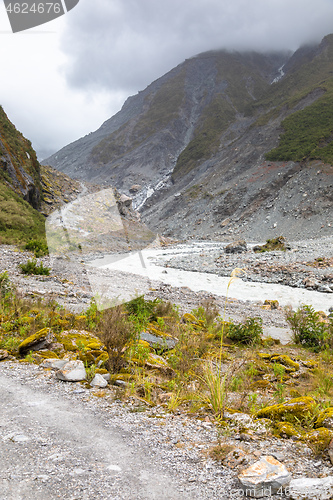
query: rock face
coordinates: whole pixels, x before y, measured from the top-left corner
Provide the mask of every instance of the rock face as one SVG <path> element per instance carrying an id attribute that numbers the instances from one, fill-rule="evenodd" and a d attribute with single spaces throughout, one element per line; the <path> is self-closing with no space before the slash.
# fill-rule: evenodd
<path id="1" fill-rule="evenodd" d="M 291 480 L 291 476 L 285 466 L 271 456 L 263 456 L 261 459 L 240 473 L 238 477 L 241 486 L 246 496 L 258 498 L 269 497 L 273 494 L 280 492 L 284 494 L 284 492 Z"/>
<path id="2" fill-rule="evenodd" d="M 36 209 L 40 208 L 41 196 L 41 187 L 40 166 L 35 153 L 30 143 L 15 127 L 10 121 L 0 105 L 0 182 L 4 181 L 9 187 L 23 198 Z"/>

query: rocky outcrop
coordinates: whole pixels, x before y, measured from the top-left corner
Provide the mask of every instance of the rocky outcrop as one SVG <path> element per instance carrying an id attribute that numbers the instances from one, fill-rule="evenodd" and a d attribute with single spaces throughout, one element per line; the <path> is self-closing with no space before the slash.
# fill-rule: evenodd
<path id="1" fill-rule="evenodd" d="M 40 166 L 35 153 L 30 143 L 15 127 L 10 121 L 0 105 L 0 182 L 4 183 L 23 198 L 36 209 L 40 209 L 41 197 L 41 189 Z"/>

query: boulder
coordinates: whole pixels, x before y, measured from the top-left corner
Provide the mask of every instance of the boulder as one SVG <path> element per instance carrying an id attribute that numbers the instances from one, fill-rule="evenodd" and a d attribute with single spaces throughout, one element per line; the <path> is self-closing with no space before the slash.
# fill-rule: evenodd
<path id="1" fill-rule="evenodd" d="M 178 342 L 177 340 L 171 337 L 162 336 L 164 337 L 154 335 L 148 332 L 142 332 L 140 335 L 140 339 L 146 341 L 151 347 L 156 348 L 163 350 L 169 350 L 174 348 Z"/>
<path id="2" fill-rule="evenodd" d="M 272 456 L 264 456 L 259 460 L 246 469 L 241 472 L 238 476 L 242 490 L 244 491 L 245 495 L 254 498 L 270 497 L 271 495 L 285 490 L 289 484 L 291 479 L 291 476 L 286 467 Z"/>
<path id="3" fill-rule="evenodd" d="M 302 478 L 291 480 L 289 487 L 289 494 L 291 499 L 296 500 L 330 500 L 333 496 L 333 476 L 329 476 L 324 478 Z"/>
<path id="4" fill-rule="evenodd" d="M 18 350 L 20 355 L 24 355 L 31 351 L 38 351 L 42 349 L 48 349 L 52 344 L 55 340 L 55 336 L 50 328 L 43 328 L 43 329 L 34 334 L 27 338 L 18 346 Z"/>
<path id="5" fill-rule="evenodd" d="M 310 397 L 301 397 L 299 398 L 294 398 L 281 404 L 277 404 L 263 408 L 257 412 L 257 418 L 266 418 L 277 421 L 284 420 L 286 416 L 291 417 L 296 417 L 299 419 L 311 413 L 316 405 L 316 403 L 314 399 Z"/>
<path id="6" fill-rule="evenodd" d="M 100 374 L 96 373 L 94 377 L 90 384 L 93 387 L 99 388 L 103 388 L 107 386 L 108 384 L 108 383 L 104 377 Z"/>
<path id="7" fill-rule="evenodd" d="M 237 253 L 241 253 L 246 252 L 247 248 L 247 244 L 246 244 L 245 240 L 240 240 L 236 241 L 227 245 L 224 250 L 226 254 L 227 253 L 230 254 Z"/>
<path id="8" fill-rule="evenodd" d="M 70 382 L 74 382 L 86 380 L 86 371 L 83 362 L 79 360 L 74 360 L 66 363 L 63 368 L 56 372 L 56 377 L 61 380 Z"/>
<path id="9" fill-rule="evenodd" d="M 48 358 L 43 361 L 40 366 L 43 368 L 48 368 L 56 370 L 59 370 L 63 368 L 69 361 L 68 359 L 62 359 L 52 358 Z"/>

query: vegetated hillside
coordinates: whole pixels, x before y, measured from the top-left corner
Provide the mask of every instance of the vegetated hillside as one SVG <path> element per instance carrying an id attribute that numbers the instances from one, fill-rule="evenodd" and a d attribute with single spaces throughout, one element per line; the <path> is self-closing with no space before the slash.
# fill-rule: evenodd
<path id="1" fill-rule="evenodd" d="M 224 239 L 236 234 L 253 239 L 262 239 L 283 234 L 292 239 L 330 234 L 332 230 L 333 132 L 332 106 L 333 102 L 333 35 L 328 35 L 318 46 L 301 48 L 293 54 L 230 53 L 221 51 L 205 53 L 186 61 L 125 103 L 123 109 L 96 132 L 68 146 L 49 159 L 52 166 L 80 178 L 89 178 L 101 183 L 109 183 L 134 195 L 135 205 L 140 206 L 143 218 L 151 227 L 165 234 L 178 237 L 207 236 Z"/>
<path id="2" fill-rule="evenodd" d="M 19 243 L 24 243 L 31 239 L 45 239 L 45 216 L 62 204 L 74 199 L 80 190 L 80 183 L 49 167 L 40 166 L 30 141 L 23 136 L 10 121 L 0 105 L 0 243 L 6 244 Z"/>
<path id="3" fill-rule="evenodd" d="M 37 210 L 41 205 L 42 191 L 40 171 L 40 167 L 30 141 L 23 136 L 10 121 L 0 105 L 0 239 L 1 243 L 9 243 L 25 241 L 31 238 L 40 238 L 44 233 L 44 218 Z"/>

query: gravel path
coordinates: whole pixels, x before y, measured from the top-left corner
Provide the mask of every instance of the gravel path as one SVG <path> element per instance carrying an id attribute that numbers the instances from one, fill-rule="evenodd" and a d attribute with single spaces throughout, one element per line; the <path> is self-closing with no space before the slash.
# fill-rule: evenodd
<path id="1" fill-rule="evenodd" d="M 1 452 L 0 459 L 0 500 L 97 499 L 136 499 L 209 499 L 222 498 L 221 493 L 230 488 L 235 476 L 231 471 L 215 464 L 201 454 L 201 449 L 216 439 L 216 431 L 212 424 L 167 414 L 160 408 L 161 415 L 154 416 L 137 411 L 145 408 L 130 405 L 126 407 L 118 400 L 114 401 L 113 390 L 108 391 L 105 398 L 94 397 L 88 389 L 84 389 L 80 384 L 68 384 L 57 381 L 52 373 L 46 372 L 33 365 L 5 362 L 0 364 L 0 408 L 1 414 L 0 437 Z"/>

